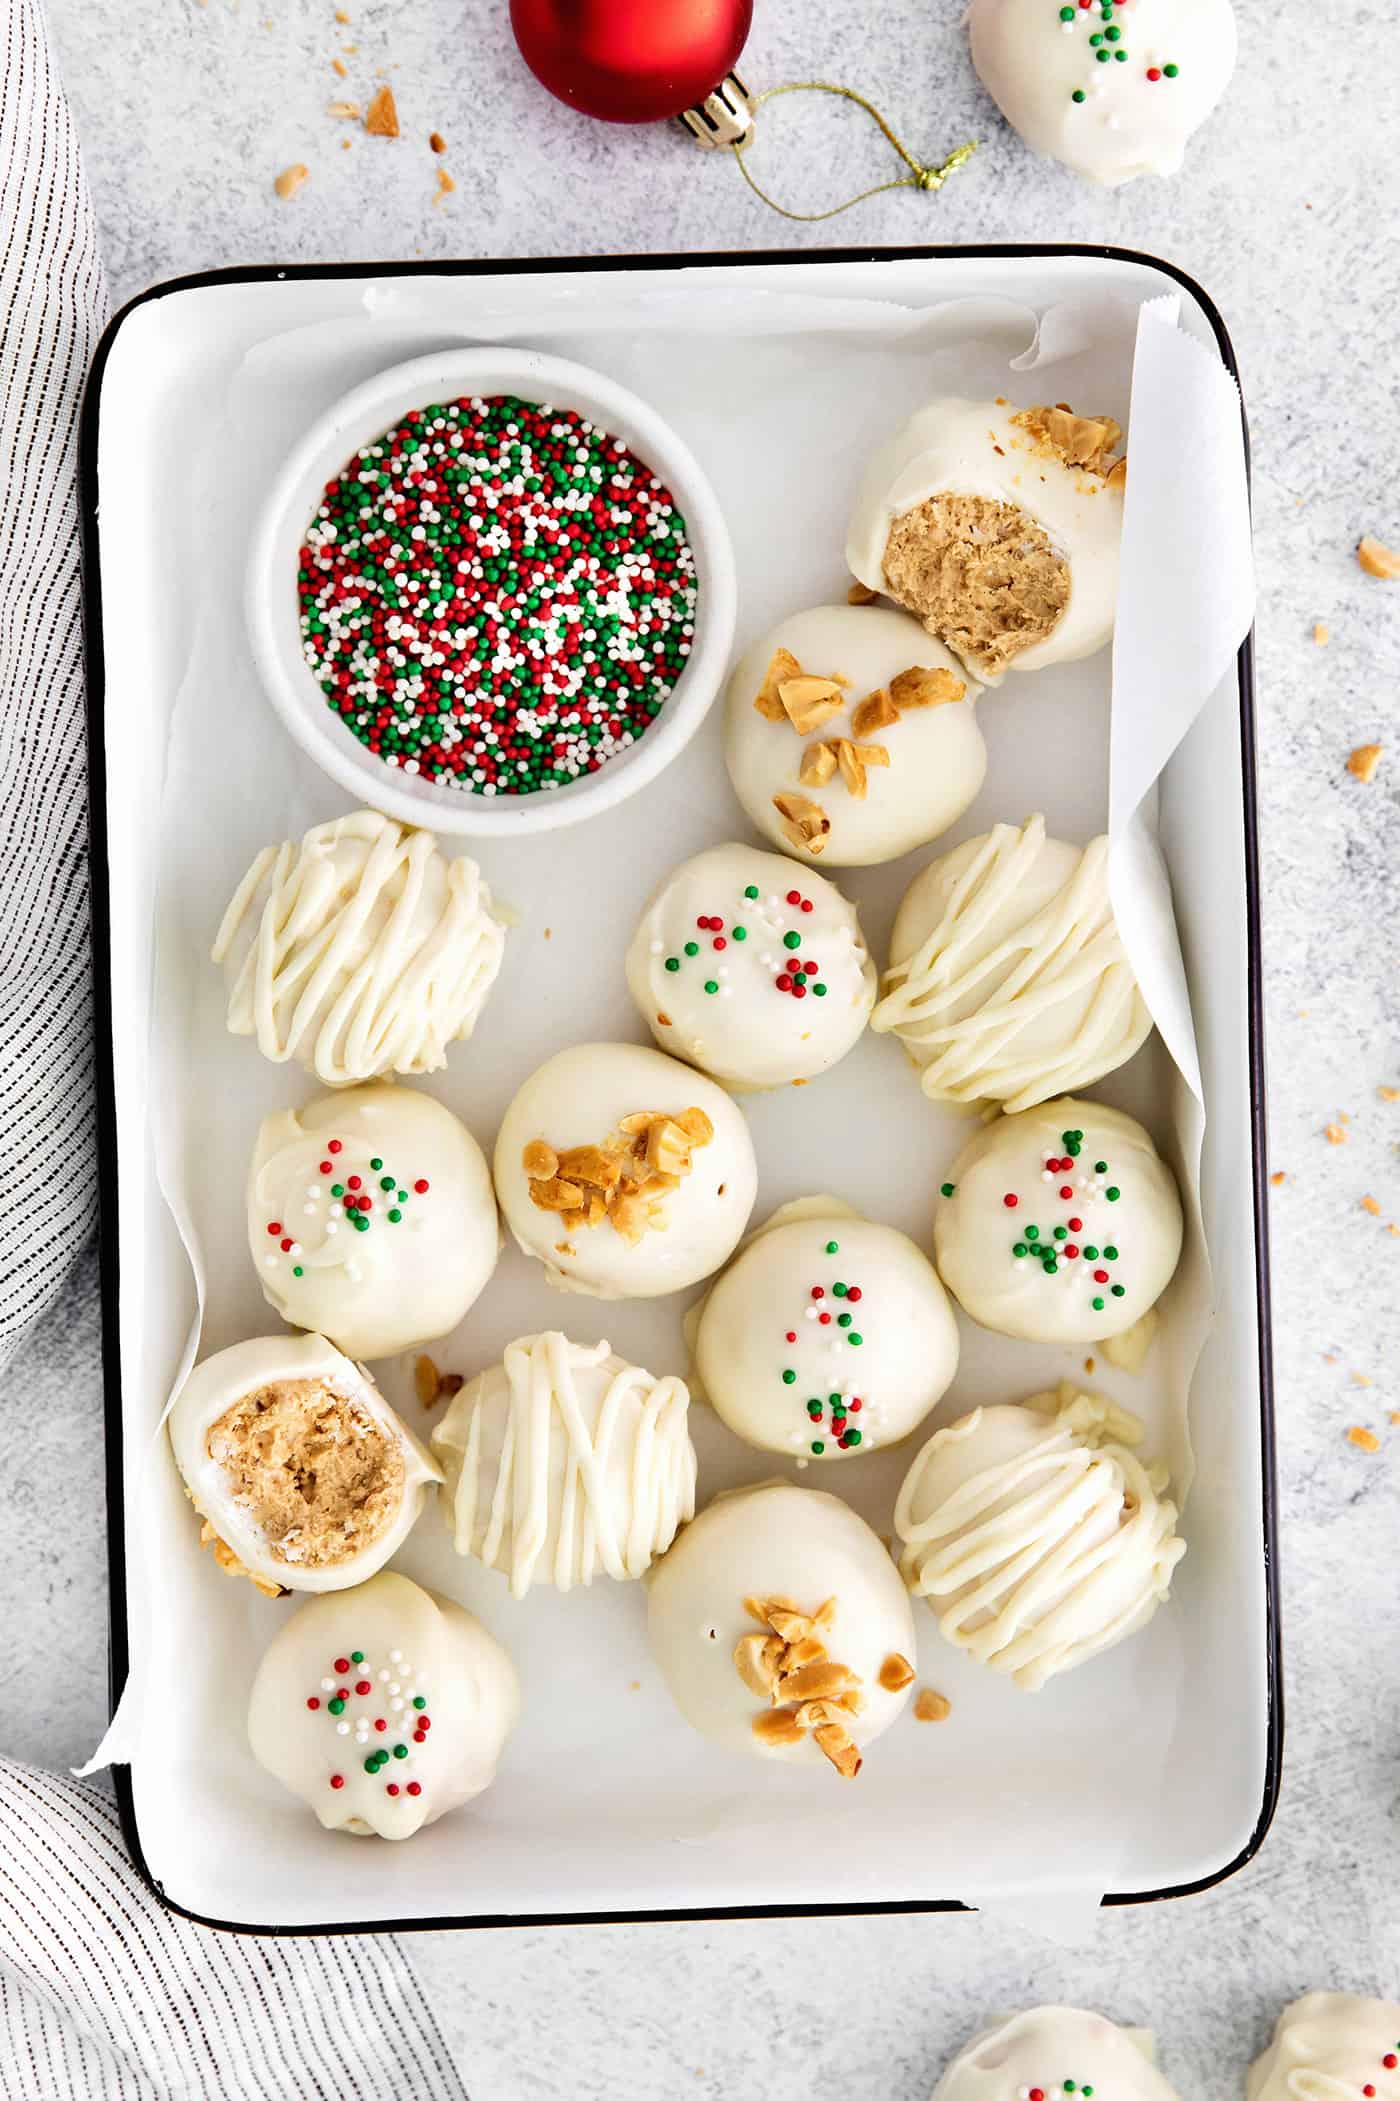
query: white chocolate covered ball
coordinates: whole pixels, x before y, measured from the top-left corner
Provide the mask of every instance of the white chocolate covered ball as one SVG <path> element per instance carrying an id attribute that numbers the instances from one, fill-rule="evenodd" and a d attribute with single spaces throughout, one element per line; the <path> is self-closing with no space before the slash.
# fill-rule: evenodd
<path id="1" fill-rule="evenodd" d="M 171 1411 L 168 1430 L 175 1459 L 195 1508 L 206 1521 L 204 1541 L 228 1573 L 250 1576 L 261 1589 L 334 1592 L 366 1581 L 396 1552 L 419 1515 L 428 1487 L 442 1478 L 426 1450 L 399 1419 L 366 1373 L 319 1334 L 251 1339 L 208 1358 L 190 1373 Z"/>
<path id="2" fill-rule="evenodd" d="M 431 832 L 408 828 L 367 809 L 310 829 L 302 839 L 263 849 L 248 869 L 224 915 L 211 956 L 226 969 L 229 1030 L 236 1035 L 254 1035 L 264 1056 L 279 1063 L 295 1058 L 327 1086 L 346 1085 L 388 1073 L 426 1074 L 444 1066 L 449 1043 L 469 1038 L 502 964 L 505 930 L 477 864 L 465 855 L 447 862 Z"/>
<path id="3" fill-rule="evenodd" d="M 912 1590 L 930 1605 L 945 1639 L 1029 1691 L 1107 1649 L 1144 1626 L 1168 1593 L 1173 1570 L 1186 1548 L 1175 1535 L 1176 1505 L 1164 1497 L 1165 1471 L 1145 1466 L 1130 1447 L 1143 1435 L 1138 1420 L 1099 1397 L 1079 1393 L 1068 1383 L 1021 1405 L 982 1407 L 934 1434 L 912 1464 L 896 1503 L 895 1528 L 902 1543 L 901 1569 Z"/>
<path id="4" fill-rule="evenodd" d="M 722 1421 L 748 1444 L 783 1455 L 831 1461 L 862 1455 L 908 1437 L 935 1406 L 955 1376 L 959 1353 L 957 1322 L 933 1265 L 912 1241 L 892 1227 L 869 1221 L 832 1198 L 812 1198 L 785 1206 L 757 1231 L 713 1286 L 700 1313 L 693 1342 L 698 1384 Z"/>
<path id="5" fill-rule="evenodd" d="M 1247 2101 L 1362 2101 L 1400 2101 L 1400 2003 L 1340 1992 L 1312 1991 L 1292 2003 L 1279 2016 L 1271 2043 L 1250 2068 L 1247 2079 Z"/>
<path id="6" fill-rule="evenodd" d="M 566 1290 L 606 1299 L 659 1296 L 701 1281 L 726 1261 L 747 1225 L 756 1192 L 757 1168 L 746 1119 L 727 1093 L 704 1075 L 652 1049 L 618 1042 L 575 1045 L 549 1059 L 526 1080 L 505 1111 L 494 1153 L 495 1184 L 502 1212 L 520 1248 L 543 1262 L 550 1282 Z"/>
<path id="7" fill-rule="evenodd" d="M 974 68 L 1006 119 L 1033 150 L 1054 158 L 1093 182 L 1114 187 L 1143 174 L 1171 175 L 1181 167 L 1187 141 L 1216 107 L 1233 73 L 1238 43 L 1231 0 L 1112 0 L 1067 8 L 1054 0 L 972 0 L 968 19 Z"/>
<path id="8" fill-rule="evenodd" d="M 910 1601 L 892 1561 L 865 1520 L 834 1496 L 776 1481 L 721 1494 L 686 1529 L 648 1576 L 648 1626 L 654 1655 L 680 1712 L 701 1734 L 729 1749 L 817 1767 L 828 1761 L 845 1777 L 854 1777 L 862 1749 L 892 1725 L 906 1703 L 914 1677 L 915 1638 Z M 789 1656 L 789 1648 L 812 1641 L 822 1654 Z"/>
<path id="9" fill-rule="evenodd" d="M 1027 1340 L 1064 1343 L 1098 1341 L 1129 1329 L 1156 1304 L 1176 1269 L 1183 1238 L 1182 1209 L 1175 1182 L 1142 1125 L 1123 1112 L 1089 1100 L 1061 1097 L 1013 1116 L 1002 1115 L 976 1133 L 950 1168 L 934 1218 L 935 1255 L 941 1279 L 974 1321 L 1003 1334 Z"/>
<path id="10" fill-rule="evenodd" d="M 469 1801 L 489 1787 L 520 1707 L 516 1672 L 505 1650 L 468 1611 L 388 1570 L 353 1589 L 301 1605 L 273 1639 L 255 1676 L 247 1720 L 253 1755 L 285 1788 L 304 1799 L 324 1828 L 400 1840 Z"/>
<path id="11" fill-rule="evenodd" d="M 998 1101 L 1011 1113 L 1092 1083 L 1126 1062 L 1144 1042 L 1153 1024 L 1124 949 L 1108 895 L 1108 838 L 1098 837 L 1083 849 L 1046 836 L 1044 818 L 1036 814 L 1019 827 L 1002 824 L 931 862 L 914 879 L 899 908 L 890 940 L 890 963 L 870 1026 L 897 1034 L 919 1071 L 922 1090 L 931 1100 Z"/>
<path id="12" fill-rule="evenodd" d="M 555 1330 L 521 1338 L 507 1347 L 503 1361 L 478 1374 L 458 1393 L 431 1440 L 446 1475 L 441 1500 L 456 1550 L 508 1575 L 513 1596 L 521 1599 L 535 1582 L 567 1591 L 601 1573 L 620 1581 L 640 1577 L 694 1512 L 696 1458 L 687 1427 L 689 1389 L 675 1376 L 658 1377 L 617 1357 L 606 1341 L 582 1346 Z"/>
<path id="13" fill-rule="evenodd" d="M 1037 2007 L 999 2021 L 978 2036 L 949 2065 L 935 2089 L 933 2101 L 1027 2101 L 1037 2092 L 1047 2101 L 1073 2101 L 1086 2092 L 1096 2101 L 1179 2101 L 1175 2091 L 1156 2066 L 1152 2038 L 1146 2031 L 1126 2029 L 1098 2014 L 1060 2006 Z"/>
<path id="14" fill-rule="evenodd" d="M 855 908 L 834 885 L 814 872 L 798 873 L 787 858 L 735 843 L 709 849 L 682 864 L 656 891 L 640 921 L 625 959 L 629 989 L 659 1046 L 737 1089 L 767 1088 L 817 1076 L 837 1063 L 859 1040 L 875 1000 L 876 976 Z"/>
<path id="15" fill-rule="evenodd" d="M 745 654 L 731 676 L 726 701 L 725 755 L 734 790 L 753 826 L 776 846 L 804 862 L 832 867 L 882 864 L 931 841 L 952 825 L 974 799 L 986 773 L 986 750 L 973 708 L 978 689 L 955 658 L 906 614 L 874 606 L 829 605 L 790 615 Z M 783 704 L 780 688 L 798 678 L 827 684 L 833 691 L 795 704 L 796 721 Z"/>
<path id="16" fill-rule="evenodd" d="M 356 1358 L 379 1359 L 447 1334 L 463 1318 L 493 1274 L 501 1236 L 489 1169 L 476 1140 L 445 1106 L 425 1094 L 393 1084 L 377 1083 L 316 1098 L 300 1110 L 281 1111 L 263 1120 L 246 1185 L 249 1246 L 265 1298 L 291 1324 L 325 1334 Z"/>
<path id="17" fill-rule="evenodd" d="M 869 464 L 850 523 L 845 556 L 853 573 L 871 590 L 888 594 L 910 610 L 984 684 L 998 684 L 1008 667 L 1028 671 L 1089 656 L 1109 641 L 1114 623 L 1123 504 L 1121 477 L 1109 474 L 1120 428 L 1109 418 L 1082 418 L 1061 410 L 942 396 L 917 413 Z"/>

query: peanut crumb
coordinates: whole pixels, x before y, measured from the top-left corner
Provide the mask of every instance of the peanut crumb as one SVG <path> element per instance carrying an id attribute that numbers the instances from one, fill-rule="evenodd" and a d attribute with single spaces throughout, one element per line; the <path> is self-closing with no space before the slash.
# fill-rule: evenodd
<path id="1" fill-rule="evenodd" d="M 1362 1388 L 1370 1388 L 1373 1382 L 1368 1375 L 1358 1370 L 1353 1370 L 1350 1375 L 1353 1385 Z"/>
<path id="2" fill-rule="evenodd" d="M 944 1695 L 930 1688 L 923 1688 L 914 1700 L 913 1713 L 916 1720 L 922 1722 L 938 1722 L 946 1719 L 951 1711 L 951 1703 Z"/>
<path id="3" fill-rule="evenodd" d="M 1356 551 L 1358 563 L 1366 574 L 1385 581 L 1400 578 L 1400 554 L 1369 535 L 1365 535 L 1360 541 Z"/>
<path id="4" fill-rule="evenodd" d="M 1330 641 L 1330 631 L 1326 623 L 1318 622 L 1313 626 L 1312 637 L 1315 644 L 1319 646 L 1327 646 Z"/>
<path id="5" fill-rule="evenodd" d="M 1084 1367 L 1087 1375 L 1092 1376 L 1095 1370 L 1095 1358 L 1091 1355 L 1084 1360 Z"/>
<path id="6" fill-rule="evenodd" d="M 399 125 L 395 101 L 391 87 L 386 84 L 377 90 L 365 113 L 364 124 L 366 131 L 375 136 L 399 137 Z"/>
<path id="7" fill-rule="evenodd" d="M 286 168 L 274 179 L 274 191 L 281 201 L 289 201 L 309 177 L 309 169 L 304 163 L 295 163 Z"/>
<path id="8" fill-rule="evenodd" d="M 915 1672 L 908 1659 L 898 1652 L 893 1652 L 882 1662 L 877 1681 L 883 1690 L 893 1693 L 903 1690 L 914 1678 Z"/>
<path id="9" fill-rule="evenodd" d="M 1360 1200 L 1361 1208 L 1371 1216 L 1380 1216 L 1382 1207 L 1372 1195 L 1366 1195 Z"/>
<path id="10" fill-rule="evenodd" d="M 440 166 L 437 170 L 437 192 L 433 201 L 435 205 L 440 204 L 444 196 L 455 191 L 456 184 L 446 169 Z"/>
<path id="11" fill-rule="evenodd" d="M 440 1388 L 440 1374 L 434 1360 L 426 1354 L 420 1354 L 414 1363 L 414 1382 L 417 1399 L 424 1410 L 431 1410 L 437 1402 Z"/>
<path id="12" fill-rule="evenodd" d="M 1377 1089 L 1378 1097 L 1387 1102 L 1394 1102 L 1400 1099 L 1400 1089 L 1381 1084 Z"/>
<path id="13" fill-rule="evenodd" d="M 430 150 L 437 155 L 446 151 L 446 143 L 441 134 L 435 130 L 429 134 Z"/>
<path id="14" fill-rule="evenodd" d="M 1279 1170 L 1272 1173 L 1269 1178 L 1271 1185 L 1276 1187 L 1281 1186 L 1286 1182 L 1287 1178 L 1286 1171 Z"/>
<path id="15" fill-rule="evenodd" d="M 342 150 L 351 150 L 352 141 L 347 137 L 343 137 L 341 141 L 341 146 Z"/>
<path id="16" fill-rule="evenodd" d="M 1375 774 L 1384 748 L 1379 743 L 1359 745 L 1352 751 L 1346 762 L 1347 770 L 1363 783 L 1369 783 Z"/>
<path id="17" fill-rule="evenodd" d="M 337 23 L 343 25 L 348 25 L 351 19 L 350 15 L 344 9 L 337 9 L 334 14 L 334 18 Z"/>
<path id="18" fill-rule="evenodd" d="M 334 58 L 331 62 L 332 69 L 342 78 L 347 77 L 347 68 L 339 58 Z"/>
<path id="19" fill-rule="evenodd" d="M 861 581 L 853 581 L 847 591 L 847 603 L 853 606 L 858 606 L 871 603 L 877 594 Z"/>
<path id="20" fill-rule="evenodd" d="M 358 104 L 347 101 L 334 101 L 328 107 L 328 114 L 339 119 L 353 121 L 358 121 L 361 115 L 361 110 Z"/>
<path id="21" fill-rule="evenodd" d="M 1388 1416 L 1388 1420 L 1393 1423 L 1400 1423 L 1400 1411 L 1389 1411 Z"/>
<path id="22" fill-rule="evenodd" d="M 1362 1426 L 1354 1425 L 1347 1430 L 1348 1440 L 1353 1446 L 1372 1454 L 1380 1448 L 1380 1441 L 1372 1431 Z"/>
<path id="23" fill-rule="evenodd" d="M 1346 1142 L 1347 1133 L 1340 1123 L 1330 1121 L 1325 1127 L 1324 1133 L 1329 1143 L 1335 1146 Z"/>

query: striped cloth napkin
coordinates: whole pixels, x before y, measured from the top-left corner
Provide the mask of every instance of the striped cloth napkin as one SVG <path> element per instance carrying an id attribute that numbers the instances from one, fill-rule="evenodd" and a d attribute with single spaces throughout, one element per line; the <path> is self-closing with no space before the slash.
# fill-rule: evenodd
<path id="1" fill-rule="evenodd" d="M 86 372 L 107 315 L 92 209 L 39 0 L 0 0 L 0 956 L 0 1365 L 59 1288 L 94 1212 L 96 1176 L 91 1076 L 83 670 L 77 484 L 78 420 Z M 0 2093 L 6 2101 L 152 2101 L 156 2099 L 370 2101 L 405 2093 L 420 2101 L 463 2101 L 464 2091 L 404 1951 L 392 1937 L 267 1940 L 212 1932 L 167 1913 L 133 1873 L 107 1798 L 83 1784 L 0 1759 Z"/>

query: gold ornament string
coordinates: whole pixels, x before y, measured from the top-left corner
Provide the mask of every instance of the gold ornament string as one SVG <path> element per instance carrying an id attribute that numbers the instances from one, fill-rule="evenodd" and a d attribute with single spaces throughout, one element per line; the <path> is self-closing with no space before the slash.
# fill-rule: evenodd
<path id="1" fill-rule="evenodd" d="M 927 192 L 940 190 L 948 176 L 964 165 L 976 149 L 976 141 L 963 144 L 936 166 L 925 166 L 912 155 L 880 112 L 864 96 L 849 88 L 824 81 L 806 81 L 785 84 L 763 91 L 750 100 L 754 115 L 765 102 L 795 92 L 821 92 L 848 100 L 867 113 L 910 171 L 906 175 L 873 185 L 841 204 L 819 212 L 795 212 L 781 205 L 762 188 L 749 169 L 744 155 L 753 133 L 733 143 L 732 150 L 745 181 L 764 204 L 789 220 L 811 223 L 832 218 L 874 196 L 905 187 Z"/>

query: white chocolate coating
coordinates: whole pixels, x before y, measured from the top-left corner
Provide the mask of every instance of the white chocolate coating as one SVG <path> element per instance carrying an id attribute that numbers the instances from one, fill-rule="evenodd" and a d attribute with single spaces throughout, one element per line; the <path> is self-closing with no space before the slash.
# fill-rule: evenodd
<path id="1" fill-rule="evenodd" d="M 1050 2101 L 1072 2101 L 1068 2081 L 1076 2094 L 1088 2088 L 1096 2101 L 1179 2101 L 1175 2091 L 1155 2065 L 1151 2035 L 1141 2030 L 1126 2029 L 1094 2012 L 1047 2005 L 1018 2013 L 981 2033 L 952 2060 L 935 2089 L 934 2101 L 1026 2101 L 1037 2089 Z"/>
<path id="2" fill-rule="evenodd" d="M 1081 468 L 1071 467 L 1011 420 L 1019 405 L 943 397 L 931 401 L 873 458 L 864 478 L 848 531 L 846 558 L 852 573 L 874 591 L 885 591 L 884 555 L 892 523 L 936 495 L 949 492 L 1017 506 L 1039 524 L 1070 569 L 1070 600 L 1048 636 L 1014 655 L 1010 668 L 1028 671 L 1089 656 L 1109 641 L 1114 624 L 1123 502 L 1121 487 Z M 1001 672 L 972 663 L 969 674 L 987 684 L 999 683 Z"/>
<path id="3" fill-rule="evenodd" d="M 442 1478 L 428 1452 L 385 1401 L 370 1377 L 322 1336 L 315 1334 L 250 1339 L 203 1361 L 190 1373 L 170 1413 L 168 1428 L 175 1460 L 195 1507 L 253 1576 L 294 1591 L 336 1592 L 366 1581 L 394 1554 L 416 1522 L 429 1486 Z M 208 1432 L 236 1403 L 265 1384 L 281 1381 L 323 1381 L 369 1414 L 400 1447 L 404 1464 L 403 1490 L 397 1513 L 383 1532 L 355 1556 L 334 1567 L 298 1567 L 294 1548 L 279 1550 L 233 1495 L 227 1471 L 208 1451 Z"/>
<path id="4" fill-rule="evenodd" d="M 1062 22 L 1056 0 L 972 0 L 969 15 L 971 54 L 978 75 L 1007 120 L 1033 150 L 1056 159 L 1091 181 L 1114 187 L 1143 174 L 1171 175 L 1180 168 L 1188 139 L 1212 112 L 1229 82 L 1236 60 L 1236 27 L 1230 0 L 1129 0 L 1114 7 L 1112 24 L 1103 21 L 1100 6 L 1077 10 L 1071 22 Z M 1104 33 L 1110 26 L 1120 32 L 1111 42 Z M 1113 54 L 1100 63 L 1099 50 Z"/>
<path id="5" fill-rule="evenodd" d="M 977 1133 L 947 1172 L 953 1195 L 939 1197 L 934 1226 L 935 1255 L 941 1279 L 974 1321 L 1003 1334 L 1027 1340 L 1067 1343 L 1098 1341 L 1131 1327 L 1159 1299 L 1177 1267 L 1183 1236 L 1182 1210 L 1175 1182 L 1142 1125 L 1119 1110 L 1072 1097 L 1060 1097 L 1014 1116 L 1000 1116 Z M 1083 1132 L 1069 1142 L 1078 1152 L 1066 1151 L 1066 1132 Z"/>
<path id="6" fill-rule="evenodd" d="M 500 1208 L 520 1248 L 543 1262 L 550 1282 L 565 1290 L 605 1299 L 657 1296 L 687 1287 L 709 1275 L 726 1260 L 745 1230 L 756 1194 L 757 1168 L 747 1123 L 730 1096 L 703 1074 L 650 1048 L 616 1042 L 575 1045 L 549 1059 L 526 1080 L 505 1111 L 495 1147 L 494 1174 Z M 712 1141 L 694 1151 L 692 1168 L 677 1188 L 660 1199 L 663 1226 L 631 1244 L 607 1222 L 570 1231 L 565 1215 L 535 1206 L 521 1159 L 526 1145 L 541 1139 L 557 1151 L 577 1145 L 601 1145 L 627 1116 L 642 1111 L 678 1115 L 693 1105 L 703 1110 L 713 1126 Z"/>
<path id="7" fill-rule="evenodd" d="M 1247 2080 L 1247 2101 L 1363 2101 L 1400 2101 L 1400 2004 L 1347 1993 L 1311 1991 L 1281 2012 L 1270 2045 L 1250 2068 Z"/>
<path id="8" fill-rule="evenodd" d="M 500 1234 L 489 1168 L 477 1142 L 449 1109 L 425 1094 L 392 1084 L 376 1083 L 316 1098 L 300 1110 L 284 1110 L 265 1119 L 258 1133 L 247 1184 L 247 1229 L 251 1256 L 266 1299 L 288 1323 L 325 1334 L 356 1358 L 379 1359 L 444 1335 L 461 1321 L 490 1278 L 499 1255 Z"/>
<path id="9" fill-rule="evenodd" d="M 1186 1548 L 1175 1535 L 1176 1506 L 1162 1496 L 1166 1475 L 1144 1465 L 1121 1439 L 1141 1437 L 1141 1424 L 1099 1397 L 1080 1394 L 1068 1383 L 1023 1405 L 980 1408 L 933 1435 L 911 1466 L 896 1503 L 895 1529 L 904 1547 L 900 1567 L 913 1592 L 928 1602 L 946 1639 L 1028 1691 L 1100 1653 L 1144 1626 L 1168 1593 L 1173 1569 Z"/>
<path id="10" fill-rule="evenodd" d="M 400 1840 L 486 1790 L 520 1709 L 517 1676 L 508 1654 L 470 1612 L 388 1570 L 350 1591 L 303 1604 L 274 1637 L 255 1675 L 247 1729 L 254 1756 L 282 1785 L 305 1800 L 325 1828 Z M 388 1752 L 378 1771 L 365 1772 L 366 1760 Z M 345 1698 L 338 1716 L 329 1706 Z"/>
<path id="11" fill-rule="evenodd" d="M 829 605 L 790 615 L 744 655 L 731 677 L 726 700 L 725 757 L 735 792 L 754 827 L 778 848 L 809 866 L 836 867 L 882 864 L 931 841 L 953 824 L 977 795 L 986 771 L 986 750 L 973 708 L 979 690 L 950 653 L 906 613 L 873 606 Z M 913 667 L 947 670 L 967 685 L 965 699 L 909 711 L 868 739 L 888 749 L 889 765 L 869 768 L 863 801 L 850 794 L 839 773 L 820 788 L 802 786 L 799 772 L 809 743 L 853 737 L 852 711 L 868 695 Z M 787 722 L 770 722 L 753 704 L 778 648 L 788 649 L 807 674 L 846 679 L 846 707 L 805 738 Z M 772 798 L 781 792 L 803 795 L 818 803 L 831 822 L 820 855 L 794 851 Z"/>
<path id="12" fill-rule="evenodd" d="M 840 1207 L 829 1211 L 817 1200 L 783 1208 L 755 1234 L 713 1286 L 700 1313 L 694 1346 L 698 1378 L 705 1397 L 733 1433 L 759 1449 L 826 1462 L 855 1458 L 908 1437 L 938 1402 L 956 1374 L 959 1352 L 957 1322 L 933 1266 L 910 1238 Z"/>
<path id="13" fill-rule="evenodd" d="M 327 1086 L 343 1086 L 387 1073 L 428 1074 L 444 1066 L 449 1042 L 469 1038 L 501 966 L 506 935 L 478 866 L 466 855 L 447 862 L 431 832 L 407 828 L 364 809 L 259 853 L 227 908 L 211 953 L 228 978 L 228 1028 L 236 1035 L 254 1035 L 264 1056 L 279 1063 L 295 1058 Z"/>
<path id="14" fill-rule="evenodd" d="M 836 1064 L 859 1039 L 874 1003 L 877 979 L 854 906 L 816 870 L 798 872 L 787 858 L 736 843 L 709 849 L 679 866 L 653 896 L 638 925 L 626 958 L 629 990 L 658 1045 L 737 1089 L 767 1088 L 814 1077 Z"/>
<path id="15" fill-rule="evenodd" d="M 431 1441 L 446 1475 L 441 1502 L 456 1550 L 508 1575 L 512 1596 L 523 1598 L 534 1582 L 567 1591 L 601 1573 L 620 1581 L 640 1577 L 694 1512 L 696 1460 L 687 1425 L 689 1390 L 678 1377 L 656 1377 L 612 1354 L 609 1344 L 581 1345 L 554 1331 L 521 1338 L 507 1347 L 502 1362 L 477 1375 L 456 1396 Z"/>
<path id="16" fill-rule="evenodd" d="M 865 1520 L 834 1496 L 777 1480 L 719 1495 L 684 1532 L 647 1577 L 648 1625 L 653 1652 L 681 1714 L 703 1735 L 727 1748 L 785 1762 L 823 1766 L 823 1752 L 810 1738 L 794 1744 L 766 1744 L 754 1735 L 753 1721 L 766 1705 L 741 1679 L 733 1663 L 736 1644 L 757 1627 L 743 1606 L 745 1597 L 786 1597 L 809 1615 L 834 1598 L 834 1617 L 821 1638 L 830 1657 L 860 1677 L 867 1705 L 844 1724 L 856 1745 L 866 1746 L 893 1724 L 909 1697 L 911 1685 L 890 1693 L 878 1684 L 882 1664 L 892 1653 L 914 1662 L 915 1638 L 911 1604 L 892 1561 Z"/>
<path id="17" fill-rule="evenodd" d="M 911 883 L 894 922 L 883 995 L 870 1020 L 874 1030 L 896 1032 L 919 1071 L 922 1089 L 931 1100 L 999 1101 L 1012 1113 L 1092 1083 L 1123 1064 L 1142 1045 L 1153 1026 L 1120 937 L 1108 895 L 1108 838 L 1097 838 L 1081 849 L 1046 836 L 1044 817 L 1035 814 L 1020 827 L 1002 824 L 931 862 Z"/>

